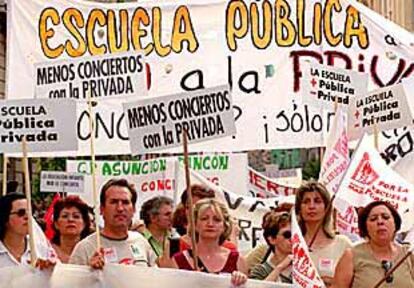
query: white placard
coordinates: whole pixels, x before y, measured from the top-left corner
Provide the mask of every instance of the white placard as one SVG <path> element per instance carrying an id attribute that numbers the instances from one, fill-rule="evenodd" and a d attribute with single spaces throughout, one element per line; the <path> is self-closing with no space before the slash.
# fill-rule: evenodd
<path id="1" fill-rule="evenodd" d="M 27 99 L 23 100 L 8 100 L 0 102 L 0 153 L 22 152 L 22 144 L 23 137 L 26 137 L 28 152 L 55 151 L 60 151 L 77 150 L 76 125 L 76 105 L 75 101 L 66 99 L 62 101 L 58 101 L 49 99 Z"/>
<path id="2" fill-rule="evenodd" d="M 126 53 L 117 53 L 100 56 L 86 57 L 69 60 L 51 61 L 35 64 L 36 76 L 36 81 L 35 94 L 37 98 L 61 98 L 88 99 L 88 97 L 100 99 L 105 98 L 111 98 L 119 96 L 135 96 L 147 94 L 145 66 L 143 55 L 137 52 L 130 52 Z"/>
<path id="3" fill-rule="evenodd" d="M 403 84 L 397 84 L 397 85 L 386 87 L 369 92 L 368 94 L 352 98 L 348 110 L 348 125 L 349 139 L 354 140 L 360 138 L 365 133 L 373 133 L 376 125 L 378 131 L 383 131 L 413 125 L 413 120 L 406 96 Z"/>
<path id="4" fill-rule="evenodd" d="M 350 102 L 350 98 L 367 93 L 368 86 L 368 74 L 358 72 L 314 63 L 309 63 L 304 69 L 302 82 L 304 89 L 302 93 L 302 102 L 311 106 L 318 107 L 333 108 L 335 101 L 341 106 L 345 105 L 346 107 Z"/>
<path id="5" fill-rule="evenodd" d="M 74 173 L 70 173 L 58 171 L 41 171 L 40 186 L 40 192 L 63 192 L 80 194 L 84 194 L 84 175 Z"/>
<path id="6" fill-rule="evenodd" d="M 197 91 L 142 100 L 123 104 L 126 118 L 131 150 L 133 154 L 142 154 L 182 145 L 184 131 L 187 130 L 189 143 L 195 143 L 232 135 L 236 133 L 231 94 L 228 86 L 220 86 L 216 87 Z"/>

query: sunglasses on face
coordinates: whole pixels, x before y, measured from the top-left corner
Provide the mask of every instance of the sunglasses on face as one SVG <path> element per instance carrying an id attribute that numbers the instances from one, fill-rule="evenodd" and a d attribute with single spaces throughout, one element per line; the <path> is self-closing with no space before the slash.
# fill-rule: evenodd
<path id="1" fill-rule="evenodd" d="M 381 265 L 385 272 L 386 275 L 387 273 L 392 267 L 392 262 L 390 261 L 383 260 L 381 263 Z M 388 275 L 385 280 L 387 284 L 388 283 L 392 283 L 393 281 L 393 275 L 391 274 L 392 275 Z"/>
<path id="2" fill-rule="evenodd" d="M 23 208 L 17 210 L 9 213 L 11 214 L 9 215 L 13 215 L 14 214 L 18 216 L 19 217 L 23 217 L 27 215 L 27 209 Z"/>
<path id="3" fill-rule="evenodd" d="M 291 239 L 292 234 L 290 230 L 287 230 L 285 231 L 279 235 L 283 236 L 286 240 L 287 238 L 287 240 Z"/>

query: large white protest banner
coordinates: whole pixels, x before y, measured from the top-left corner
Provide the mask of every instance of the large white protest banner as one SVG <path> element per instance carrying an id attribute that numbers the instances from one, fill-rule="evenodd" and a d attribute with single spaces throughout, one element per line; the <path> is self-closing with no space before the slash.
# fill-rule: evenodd
<path id="1" fill-rule="evenodd" d="M 263 198 L 295 195 L 297 187 L 294 187 L 279 183 L 277 180 L 268 177 L 250 167 L 249 167 L 248 171 L 249 183 L 248 189 L 251 196 Z"/>
<path id="2" fill-rule="evenodd" d="M 128 53 L 118 53 L 56 61 L 51 61 L 35 64 L 36 78 L 35 94 L 37 98 L 64 98 L 81 99 L 110 97 L 125 96 L 141 96 L 147 94 L 145 66 L 143 55 L 137 52 L 130 52 Z"/>
<path id="3" fill-rule="evenodd" d="M 303 237 L 300 227 L 299 227 L 294 209 L 292 209 L 292 240 L 292 252 L 293 256 L 292 269 L 292 276 L 295 287 L 310 288 L 326 288 L 310 256 L 308 247 Z"/>
<path id="4" fill-rule="evenodd" d="M 303 85 L 302 103 L 307 104 L 310 106 L 332 108 L 334 107 L 336 102 L 338 106 L 347 106 L 349 103 L 349 98 L 366 93 L 368 86 L 368 74 L 348 70 L 340 68 L 333 67 L 313 63 L 309 64 L 304 67 L 302 82 Z"/>
<path id="5" fill-rule="evenodd" d="M 59 171 L 41 171 L 40 178 L 40 192 L 60 192 L 75 193 L 80 194 L 84 193 L 84 175 Z"/>
<path id="6" fill-rule="evenodd" d="M 46 0 L 26 1 L 10 0 L 8 4 L 8 65 L 7 94 L 9 98 L 29 97 L 35 94 L 36 79 L 35 66 L 40 63 L 80 59 L 85 57 L 132 51 L 143 51 L 146 60 L 150 96 L 169 95 L 225 83 L 231 85 L 237 132 L 235 137 L 214 140 L 215 144 L 201 143 L 193 145 L 194 151 L 212 151 L 220 147 L 220 151 L 241 151 L 253 149 L 307 147 L 323 146 L 326 134 L 333 118 L 333 112 L 324 112 L 297 102 L 303 89 L 301 82 L 304 64 L 308 61 L 369 74 L 369 90 L 398 83 L 403 78 L 413 78 L 414 73 L 411 67 L 414 57 L 414 52 L 410 44 L 414 42 L 414 36 L 363 5 L 353 0 L 345 0 L 336 2 L 311 0 L 265 2 L 262 7 L 260 3 L 245 1 L 207 1 L 189 0 L 176 5 L 161 1 L 146 1 L 138 3 L 107 4 L 74 0 Z M 95 125 L 96 154 L 129 154 L 128 136 L 125 138 L 126 126 L 121 119 L 125 118 L 120 101 L 115 101 L 108 105 L 99 105 L 94 110 L 93 118 L 100 117 L 101 125 Z M 84 133 L 87 122 L 85 113 L 79 113 L 75 125 L 78 130 L 79 149 L 76 155 L 87 155 L 89 151 L 88 133 Z M 258 23 L 265 23 L 262 28 Z"/>
<path id="7" fill-rule="evenodd" d="M 407 96 L 405 92 L 403 84 L 395 85 L 371 91 L 367 94 L 352 98 L 348 110 L 348 124 L 349 138 L 352 140 L 359 139 L 365 133 L 374 133 L 375 126 L 380 130 L 388 130 L 413 125 L 413 119 L 411 110 L 407 100 Z"/>
<path id="8" fill-rule="evenodd" d="M 331 195 L 337 192 L 339 185 L 345 173 L 350 161 L 348 146 L 347 123 L 346 115 L 342 109 L 338 109 L 336 113 L 332 129 L 328 138 L 326 150 L 321 164 L 321 168 L 319 176 L 319 181 L 326 186 L 327 190 L 331 193 Z"/>
<path id="9" fill-rule="evenodd" d="M 190 144 L 232 135 L 236 132 L 233 114 L 232 99 L 230 91 L 228 86 L 219 86 L 217 87 L 161 97 L 140 100 L 123 104 L 126 117 L 131 150 L 135 154 L 143 154 L 182 145 L 185 130 Z"/>
<path id="10" fill-rule="evenodd" d="M 350 205 L 354 207 L 362 207 L 375 200 L 380 200 L 387 201 L 396 208 L 402 216 L 407 210 L 413 208 L 414 201 L 414 186 L 403 178 L 389 167 L 383 160 L 374 146 L 372 139 L 365 135 L 361 140 L 356 150 L 353 155 L 351 162 L 338 190 L 336 199 L 334 203 L 337 209 L 343 212 L 348 207 L 344 207 L 337 199 L 345 201 Z"/>
<path id="11" fill-rule="evenodd" d="M 25 136 L 28 146 L 28 152 L 76 150 L 78 143 L 76 139 L 76 127 L 70 124 L 76 123 L 76 102 L 72 100 L 67 100 L 59 102 L 55 100 L 47 99 L 33 100 L 35 99 L 28 99 L 24 100 L 13 100 L 1 101 L 0 106 L 0 153 L 9 153 L 22 151 L 22 141 Z"/>
<path id="12" fill-rule="evenodd" d="M 173 269 L 146 268 L 129 265 L 109 264 L 101 271 L 91 271 L 89 267 L 73 265 L 64 265 L 60 264 L 55 267 L 55 270 L 50 280 L 50 287 L 55 288 L 71 287 L 76 288 L 90 287 L 95 288 L 128 288 L 136 287 L 139 282 L 139 287 L 146 288 L 174 288 L 183 287 L 206 288 L 213 287 L 224 288 L 228 288 L 232 287 L 230 280 L 230 274 L 224 275 L 220 275 Z M 243 287 L 250 288 L 269 288 L 273 287 L 278 288 L 288 288 L 294 286 L 287 284 L 281 284 L 272 282 L 253 280 L 248 280 Z"/>

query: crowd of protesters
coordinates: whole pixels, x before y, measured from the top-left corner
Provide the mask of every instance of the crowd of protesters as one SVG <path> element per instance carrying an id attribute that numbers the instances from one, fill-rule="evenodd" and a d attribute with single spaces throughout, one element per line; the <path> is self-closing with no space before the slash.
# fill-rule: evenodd
<path id="1" fill-rule="evenodd" d="M 189 196 L 185 190 L 175 210 L 173 200 L 163 196 L 154 197 L 142 204 L 140 211 L 136 211 L 137 193 L 133 185 L 124 179 L 111 179 L 101 188 L 99 209 L 104 223 L 98 236 L 95 231 L 90 208 L 77 196 L 62 197 L 53 203 L 52 235 L 48 235 L 59 262 L 85 265 L 102 270 L 107 263 L 118 263 L 150 267 L 181 269 L 209 273 L 227 273 L 231 275 L 231 283 L 236 286 L 244 284 L 248 278 L 283 283 L 292 283 L 292 250 L 291 211 L 294 209 L 301 232 L 307 244 L 311 244 L 310 257 L 327 287 L 368 287 L 375 280 L 387 276 L 385 281 L 389 287 L 414 287 L 414 256 L 409 257 L 392 275 L 384 274 L 407 253 L 409 247 L 395 240 L 402 221 L 397 211 L 388 202 L 374 201 L 359 211 L 358 228 L 362 241 L 354 245 L 345 235 L 338 235 L 333 226 L 333 215 L 330 194 L 322 184 L 314 181 L 305 182 L 297 191 L 295 205 L 283 205 L 265 214 L 262 223 L 264 242 L 244 256 L 239 252 L 237 240 L 237 225 L 224 204 L 217 200 L 214 191 L 201 185 L 192 185 L 191 190 L 193 209 L 191 209 Z M 30 261 L 30 248 L 28 244 L 28 204 L 25 196 L 14 191 L 0 198 L 0 268 L 15 265 L 27 265 Z M 42 269 L 53 269 L 55 262 L 49 259 L 37 259 L 36 266 Z M 190 210 L 194 210 L 194 226 L 190 224 Z M 33 214 L 42 215 L 38 206 Z M 141 220 L 134 220 L 136 213 Z"/>

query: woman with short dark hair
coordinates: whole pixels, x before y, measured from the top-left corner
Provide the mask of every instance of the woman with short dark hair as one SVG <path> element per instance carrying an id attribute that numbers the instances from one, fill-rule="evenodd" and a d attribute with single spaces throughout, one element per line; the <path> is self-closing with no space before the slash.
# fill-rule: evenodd
<path id="1" fill-rule="evenodd" d="M 336 268 L 334 282 L 334 288 L 356 288 L 371 287 L 385 276 L 385 273 L 400 259 L 406 254 L 409 248 L 400 244 L 395 241 L 395 236 L 401 226 L 401 219 L 394 207 L 387 202 L 381 201 L 374 201 L 360 211 L 358 223 L 360 234 L 366 241 L 346 250 L 339 262 Z M 393 274 L 386 278 L 387 287 L 414 287 L 414 256 L 411 254 Z"/>
<path id="2" fill-rule="evenodd" d="M 64 263 L 68 263 L 71 254 L 76 244 L 81 240 L 90 234 L 90 225 L 89 210 L 87 204 L 81 200 L 78 196 L 68 196 L 57 201 L 54 207 L 53 220 L 53 225 L 54 235 L 51 241 L 54 248 L 60 261 Z"/>

